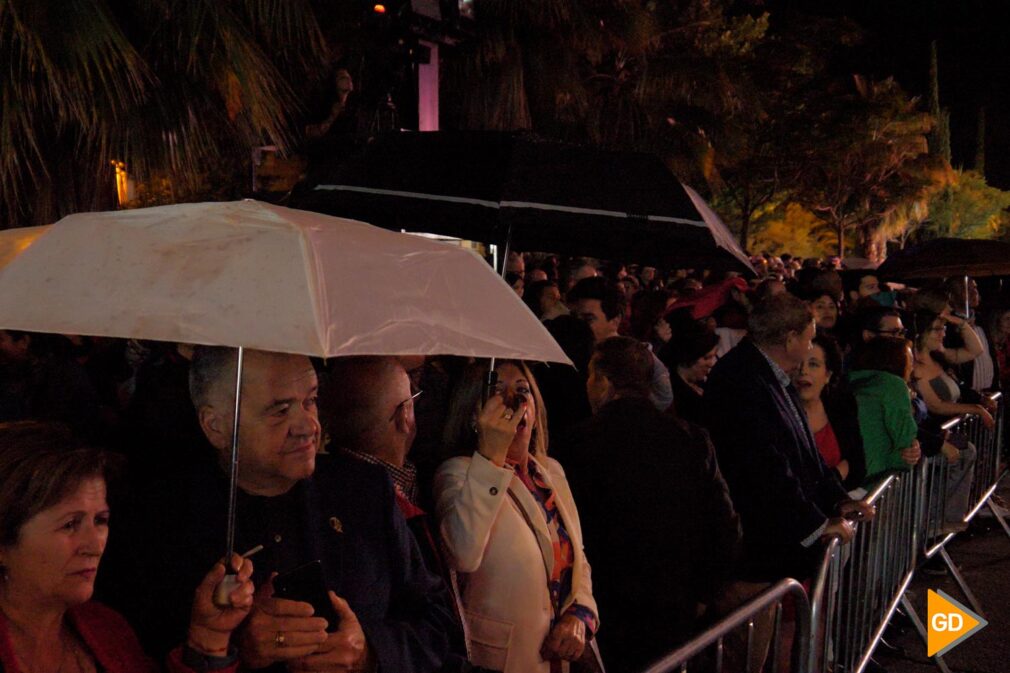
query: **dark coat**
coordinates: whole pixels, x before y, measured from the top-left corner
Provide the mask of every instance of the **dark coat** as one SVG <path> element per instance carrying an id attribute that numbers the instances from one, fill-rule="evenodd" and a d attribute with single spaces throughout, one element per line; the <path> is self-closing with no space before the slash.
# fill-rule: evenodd
<path id="1" fill-rule="evenodd" d="M 848 389 L 839 387 L 825 402 L 825 410 L 839 445 L 842 459 L 848 461 L 849 467 L 848 475 L 842 482 L 843 487 L 850 491 L 861 486 L 866 476 L 866 460 L 862 434 L 859 425 L 857 400 Z M 831 471 L 841 480 L 837 470 Z"/>
<path id="2" fill-rule="evenodd" d="M 744 579 L 755 581 L 773 581 L 784 577 L 809 578 L 820 553 L 820 545 L 802 546 L 801 542 L 813 534 L 830 517 L 837 515 L 837 504 L 849 496 L 820 456 L 805 419 L 796 419 L 790 410 L 788 396 L 758 347 L 748 339 L 742 342 L 719 361 L 709 376 L 704 397 L 708 428 L 735 506 L 741 517 L 744 537 Z M 793 390 L 792 401 L 799 414 L 803 413 L 799 399 Z"/>
<path id="3" fill-rule="evenodd" d="M 703 396 L 698 394 L 691 386 L 680 377 L 675 368 L 673 368 L 670 375 L 672 388 L 674 396 L 674 403 L 673 407 L 677 416 L 686 421 L 704 427 L 705 422 Z"/>
<path id="4" fill-rule="evenodd" d="M 285 571 L 310 560 L 321 559 L 328 588 L 349 602 L 383 671 L 421 672 L 439 670 L 447 651 L 447 636 L 454 622 L 443 606 L 444 583 L 424 569 L 420 554 L 395 500 L 392 483 L 383 468 L 338 455 L 319 455 L 314 476 L 298 483 L 288 494 L 274 498 L 257 498 L 240 494 L 235 549 L 240 553 L 264 542 L 268 547 L 253 558 L 257 586 L 273 571 Z M 200 580 L 223 554 L 227 505 L 227 485 L 222 471 L 211 464 L 170 475 L 163 475 L 135 493 L 128 506 L 118 508 L 110 537 L 110 547 L 99 578 L 102 598 L 126 615 L 151 655 L 158 658 L 185 638 L 193 592 Z M 290 543 L 270 545 L 278 526 L 283 527 Z M 264 524 L 279 511 L 284 511 L 283 520 Z"/>
<path id="5" fill-rule="evenodd" d="M 704 431 L 657 410 L 646 397 L 626 397 L 607 403 L 595 416 L 576 426 L 563 442 L 569 457 L 565 472 L 579 507 L 586 553 L 593 570 L 593 592 L 599 607 L 601 620 L 600 647 L 608 672 L 636 671 L 692 635 L 697 603 L 709 601 L 724 580 L 730 578 L 740 539 L 739 521 Z"/>

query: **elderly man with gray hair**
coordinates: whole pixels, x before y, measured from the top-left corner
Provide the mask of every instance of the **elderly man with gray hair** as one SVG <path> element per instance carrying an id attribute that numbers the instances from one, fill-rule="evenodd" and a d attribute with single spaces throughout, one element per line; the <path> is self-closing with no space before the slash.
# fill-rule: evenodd
<path id="1" fill-rule="evenodd" d="M 821 459 L 789 375 L 809 353 L 816 327 L 808 304 L 787 293 L 769 297 L 755 306 L 749 320 L 749 337 L 719 361 L 711 372 L 704 394 L 705 415 L 719 462 L 742 521 L 744 541 L 743 580 L 759 583 L 772 582 L 784 577 L 807 578 L 812 575 L 819 552 L 817 541 L 834 534 L 847 543 L 854 531 L 844 517 L 852 511 L 863 517 L 872 516 L 872 509 L 850 499 L 840 483 Z"/>
<path id="2" fill-rule="evenodd" d="M 254 582 L 257 588 L 254 604 L 236 642 L 238 656 L 248 669 L 336 671 L 397 671 L 421 673 L 440 671 L 446 658 L 452 619 L 445 607 L 443 583 L 425 569 L 395 498 L 394 489 L 384 469 L 341 454 L 322 455 L 317 373 L 305 356 L 248 350 L 245 354 L 240 409 L 236 549 L 256 552 Z M 165 644 L 179 639 L 189 615 L 192 578 L 220 557 L 226 530 L 229 492 L 227 476 L 236 402 L 234 389 L 236 354 L 232 349 L 202 346 L 196 349 L 190 371 L 191 396 L 202 431 L 213 448 L 202 465 L 185 465 L 176 473 L 163 472 L 139 487 L 117 528 L 123 561 L 108 582 L 125 614 L 132 617 L 147 648 L 156 655 Z M 297 597 L 274 595 L 282 580 L 273 573 L 302 578 Z M 332 610 L 316 611 L 328 601 Z"/>

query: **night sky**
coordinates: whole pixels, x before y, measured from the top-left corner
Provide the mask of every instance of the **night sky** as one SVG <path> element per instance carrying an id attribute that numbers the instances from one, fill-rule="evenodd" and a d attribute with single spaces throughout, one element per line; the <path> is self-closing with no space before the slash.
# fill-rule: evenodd
<path id="1" fill-rule="evenodd" d="M 803 0 L 768 0 L 765 4 L 775 21 L 776 12 L 797 11 L 826 16 L 846 15 L 866 29 L 866 43 L 851 55 L 853 70 L 879 78 L 893 75 L 910 94 L 920 96 L 923 110 L 928 110 L 930 42 L 936 39 L 938 44 L 941 106 L 948 108 L 951 116 L 951 137 L 953 165 L 972 169 L 975 157 L 978 111 L 984 105 L 986 109 L 986 176 L 990 184 L 1010 189 L 1010 28 L 1010 0 L 844 0 L 840 2 L 814 2 Z"/>

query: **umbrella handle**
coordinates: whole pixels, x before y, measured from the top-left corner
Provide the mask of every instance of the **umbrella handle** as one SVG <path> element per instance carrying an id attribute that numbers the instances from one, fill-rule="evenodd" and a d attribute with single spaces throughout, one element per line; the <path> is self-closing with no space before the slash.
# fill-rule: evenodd
<path id="1" fill-rule="evenodd" d="M 231 607 L 230 596 L 233 591 L 240 585 L 237 574 L 233 573 L 228 573 L 215 588 L 212 601 L 216 607 L 223 609 Z"/>

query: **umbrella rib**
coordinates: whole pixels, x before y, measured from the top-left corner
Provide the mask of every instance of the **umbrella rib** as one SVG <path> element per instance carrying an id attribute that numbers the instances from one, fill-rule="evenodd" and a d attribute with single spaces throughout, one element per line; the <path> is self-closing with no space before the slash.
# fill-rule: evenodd
<path id="1" fill-rule="evenodd" d="M 346 185 L 318 185 L 313 189 L 321 191 L 344 191 L 389 196 L 475 205 L 496 209 L 505 208 L 528 209 L 562 212 L 581 215 L 592 215 L 619 218 L 632 218 L 636 216 L 626 212 L 533 202 L 519 201 L 506 201 L 498 202 L 472 198 L 397 190 L 393 190 Z M 708 227 L 704 221 L 669 216 L 653 215 L 644 215 L 647 221 L 674 223 L 700 227 Z"/>
<path id="2" fill-rule="evenodd" d="M 329 357 L 330 353 L 329 332 L 327 327 L 329 323 L 329 315 L 324 316 L 320 315 L 328 304 L 325 297 L 319 297 L 320 293 L 326 289 L 319 281 L 323 274 L 321 262 L 316 254 L 314 247 L 309 244 L 306 234 L 303 230 L 300 234 L 300 240 L 303 256 L 312 262 L 305 265 L 308 290 L 312 297 L 312 310 L 315 323 L 313 327 L 322 350 L 323 358 Z M 320 333 L 322 329 L 326 329 L 326 334 Z"/>
<path id="3" fill-rule="evenodd" d="M 637 216 L 626 212 L 549 204 L 534 202 L 512 201 L 502 201 L 501 208 L 516 208 L 533 209 L 562 212 L 583 215 L 592 215 L 627 219 L 640 217 L 648 221 L 676 223 L 699 227 L 708 227 L 703 221 L 692 220 L 678 217 L 654 215 Z"/>
<path id="4" fill-rule="evenodd" d="M 371 188 L 349 185 L 317 185 L 314 189 L 318 191 L 344 191 L 418 199 L 450 202 L 457 203 L 475 205 L 496 209 L 500 207 L 499 202 L 465 197 L 458 197 L 406 191 Z"/>

